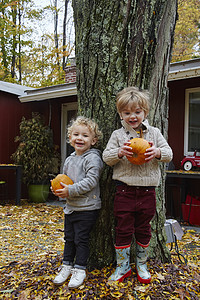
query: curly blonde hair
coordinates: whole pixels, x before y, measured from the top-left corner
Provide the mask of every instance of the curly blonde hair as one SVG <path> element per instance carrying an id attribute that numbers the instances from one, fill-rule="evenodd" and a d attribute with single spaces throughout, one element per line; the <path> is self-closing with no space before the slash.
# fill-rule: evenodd
<path id="1" fill-rule="evenodd" d="M 94 138 L 95 137 L 97 141 L 95 145 L 99 144 L 98 143 L 102 138 L 102 133 L 99 129 L 99 127 L 97 123 L 92 119 L 87 118 L 83 116 L 79 116 L 74 120 L 75 119 L 71 120 L 71 121 L 67 129 L 68 139 L 72 133 L 74 126 L 83 125 L 87 127 L 90 131 L 90 132 L 94 134 Z"/>
<path id="2" fill-rule="evenodd" d="M 128 87 L 126 88 L 125 88 L 117 94 L 117 100 L 116 104 L 118 113 L 120 114 L 128 104 L 132 104 L 134 106 L 139 105 L 140 108 L 144 111 L 145 115 L 145 117 L 148 115 L 150 107 L 150 104 L 149 97 L 150 99 L 149 92 L 145 90 L 141 90 L 137 87 Z"/>

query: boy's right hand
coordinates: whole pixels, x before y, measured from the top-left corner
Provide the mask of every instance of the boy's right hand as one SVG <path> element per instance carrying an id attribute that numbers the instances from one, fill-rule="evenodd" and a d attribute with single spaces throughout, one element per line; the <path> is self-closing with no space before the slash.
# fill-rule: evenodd
<path id="1" fill-rule="evenodd" d="M 54 195 L 62 198 L 68 197 L 69 195 L 68 189 L 68 185 L 67 185 L 62 182 L 60 182 L 60 183 L 63 188 L 61 189 L 56 189 L 58 190 L 54 191 L 51 185 L 50 188 L 50 189 Z"/>
<path id="2" fill-rule="evenodd" d="M 68 185 L 67 185 L 62 182 L 60 182 L 61 186 L 63 186 L 63 188 L 61 189 L 57 189 L 56 192 L 56 196 L 60 197 L 61 198 L 69 197 Z"/>
<path id="3" fill-rule="evenodd" d="M 132 148 L 128 145 L 132 144 L 129 142 L 124 143 L 119 149 L 118 154 L 119 159 L 120 158 L 124 157 L 122 156 L 132 157 Z"/>

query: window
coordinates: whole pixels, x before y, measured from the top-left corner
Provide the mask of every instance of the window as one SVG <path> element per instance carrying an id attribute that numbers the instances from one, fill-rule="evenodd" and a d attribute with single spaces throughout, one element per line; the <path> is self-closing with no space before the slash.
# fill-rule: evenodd
<path id="1" fill-rule="evenodd" d="M 185 129 L 184 150 L 184 154 L 186 155 L 190 154 L 189 155 L 193 154 L 194 150 L 196 150 L 200 151 L 200 88 L 193 88 L 195 89 L 190 89 L 186 90 L 186 94 L 185 121 Z"/>

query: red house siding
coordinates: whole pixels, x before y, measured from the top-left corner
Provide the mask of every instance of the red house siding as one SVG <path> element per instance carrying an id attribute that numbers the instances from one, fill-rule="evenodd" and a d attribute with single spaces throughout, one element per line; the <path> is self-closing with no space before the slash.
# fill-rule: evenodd
<path id="1" fill-rule="evenodd" d="M 15 151 L 18 145 L 16 142 L 14 142 L 16 136 L 19 135 L 19 125 L 23 116 L 27 119 L 31 118 L 33 112 L 37 112 L 41 114 L 44 118 L 46 125 L 50 125 L 53 131 L 54 144 L 58 145 L 60 148 L 61 140 L 61 107 L 62 103 L 72 102 L 77 101 L 76 96 L 66 97 L 62 97 L 54 99 L 49 100 L 26 102 L 28 103 L 21 103 L 17 95 L 12 94 L 0 91 L 0 163 L 8 164 L 13 162 L 11 156 Z M 14 171 L 9 170 L 7 172 L 0 170 L 0 180 L 5 180 L 8 184 L 8 199 L 15 199 L 15 180 Z M 22 198 L 27 196 L 26 186 L 22 185 Z"/>
<path id="2" fill-rule="evenodd" d="M 168 82 L 169 90 L 169 120 L 168 137 L 168 141 L 173 150 L 173 162 L 175 166 L 175 170 L 179 170 L 181 168 L 180 163 L 184 156 L 184 132 L 185 110 L 185 90 L 187 89 L 200 87 L 200 76 L 195 78 L 183 79 Z M 167 216 L 175 218 L 181 218 L 181 191 L 185 193 L 185 198 L 187 194 L 195 196 L 200 196 L 199 183 L 199 179 L 189 179 L 185 181 L 179 178 L 167 178 L 166 184 L 167 190 L 166 198 L 167 208 Z M 171 204 L 173 208 L 171 211 Z"/>
<path id="3" fill-rule="evenodd" d="M 1 148 L 0 155 L 0 163 L 13 163 L 10 157 L 15 150 L 17 145 L 14 141 L 16 135 L 19 135 L 19 125 L 23 116 L 26 118 L 31 118 L 32 111 L 37 111 L 42 114 L 47 109 L 46 105 L 37 103 L 34 106 L 33 103 L 21 103 L 16 95 L 8 94 L 9 93 L 0 92 L 0 139 L 1 143 L 0 150 Z"/>
<path id="4" fill-rule="evenodd" d="M 185 89 L 200 87 L 200 77 L 195 78 L 185 79 L 173 81 L 168 82 L 169 90 L 169 120 L 168 137 L 168 141 L 173 150 L 174 154 L 173 162 L 176 170 L 180 169 L 180 163 L 184 156 L 184 132 L 185 110 Z"/>

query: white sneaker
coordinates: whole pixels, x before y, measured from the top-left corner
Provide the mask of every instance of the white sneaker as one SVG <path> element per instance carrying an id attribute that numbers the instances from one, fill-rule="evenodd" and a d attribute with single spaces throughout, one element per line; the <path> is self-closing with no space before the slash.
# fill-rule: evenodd
<path id="1" fill-rule="evenodd" d="M 83 284 L 85 277 L 86 279 L 86 271 L 83 269 L 74 268 L 73 270 L 72 268 L 71 274 L 72 272 L 72 276 L 69 282 L 68 287 L 71 288 L 76 288 Z"/>
<path id="2" fill-rule="evenodd" d="M 58 274 L 53 281 L 54 284 L 56 285 L 60 285 L 64 283 L 71 274 L 72 266 L 70 265 L 62 265 L 60 272 Z"/>

